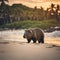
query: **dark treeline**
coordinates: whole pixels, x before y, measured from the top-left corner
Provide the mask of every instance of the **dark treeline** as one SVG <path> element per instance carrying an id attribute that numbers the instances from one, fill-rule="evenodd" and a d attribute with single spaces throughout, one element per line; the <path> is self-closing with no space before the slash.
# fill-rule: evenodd
<path id="1" fill-rule="evenodd" d="M 56 19 L 58 22 L 60 19 L 60 5 L 51 4 L 51 6 L 45 10 L 44 9 L 43 7 L 38 8 L 35 6 L 34 8 L 30 8 L 24 5 L 20 4 L 14 4 L 11 6 L 10 6 L 4 3 L 6 2 L 3 1 L 7 1 L 8 3 L 8 0 L 0 0 L 1 4 L 0 5 L 0 25 L 8 23 L 16 22 L 17 21 L 30 20 L 40 20 L 38 21 L 49 19 Z"/>

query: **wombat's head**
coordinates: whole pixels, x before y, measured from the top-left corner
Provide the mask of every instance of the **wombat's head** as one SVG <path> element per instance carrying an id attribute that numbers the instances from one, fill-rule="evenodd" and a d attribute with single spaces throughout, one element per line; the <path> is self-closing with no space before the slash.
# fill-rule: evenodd
<path id="1" fill-rule="evenodd" d="M 24 32 L 23 38 L 25 38 L 30 39 L 32 36 L 32 31 L 30 30 L 25 30 L 25 34 Z"/>

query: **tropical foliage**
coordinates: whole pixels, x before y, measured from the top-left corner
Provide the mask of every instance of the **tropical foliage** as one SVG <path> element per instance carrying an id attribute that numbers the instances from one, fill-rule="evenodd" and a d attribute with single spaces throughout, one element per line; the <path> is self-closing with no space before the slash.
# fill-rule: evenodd
<path id="1" fill-rule="evenodd" d="M 55 20 L 58 22 L 60 21 L 60 5 L 51 4 L 51 5 L 48 9 L 47 7 L 47 11 L 46 9 L 45 11 L 43 7 L 38 8 L 35 6 L 34 8 L 30 8 L 24 5 L 20 4 L 14 4 L 11 6 L 10 6 L 4 3 L 6 2 L 4 1 L 8 2 L 8 0 L 0 0 L 1 3 L 0 8 L 0 25 L 2 25 L 10 23 L 23 21 L 26 20 L 24 21 L 29 20 L 33 21 L 33 20 L 37 21 L 50 20 L 50 19 Z"/>

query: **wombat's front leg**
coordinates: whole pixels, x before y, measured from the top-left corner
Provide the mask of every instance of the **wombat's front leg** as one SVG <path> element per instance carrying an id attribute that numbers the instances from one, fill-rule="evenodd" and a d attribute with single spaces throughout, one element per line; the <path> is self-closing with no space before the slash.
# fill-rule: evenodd
<path id="1" fill-rule="evenodd" d="M 40 40 L 41 43 L 44 43 L 44 37 L 41 37 Z"/>
<path id="2" fill-rule="evenodd" d="M 35 42 L 36 44 L 36 38 L 32 38 L 34 44 Z"/>
<path id="3" fill-rule="evenodd" d="M 31 39 L 27 39 L 28 43 L 30 43 Z"/>

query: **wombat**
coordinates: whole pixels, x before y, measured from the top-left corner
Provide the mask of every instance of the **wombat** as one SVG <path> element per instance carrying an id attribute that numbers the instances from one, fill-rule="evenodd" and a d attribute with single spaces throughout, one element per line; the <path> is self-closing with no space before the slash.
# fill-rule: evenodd
<path id="1" fill-rule="evenodd" d="M 25 30 L 25 32 L 23 36 L 23 38 L 26 38 L 29 44 L 32 39 L 33 43 L 36 43 L 37 40 L 39 44 L 40 42 L 43 43 L 44 43 L 44 33 L 42 29 L 38 28 L 33 28 L 35 29 L 29 29 Z"/>

